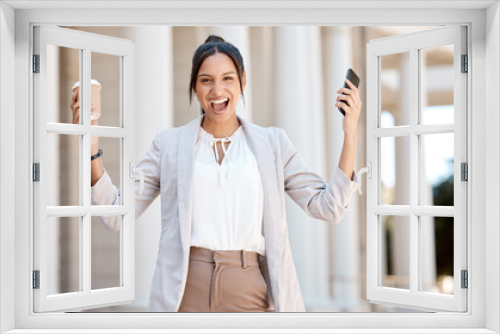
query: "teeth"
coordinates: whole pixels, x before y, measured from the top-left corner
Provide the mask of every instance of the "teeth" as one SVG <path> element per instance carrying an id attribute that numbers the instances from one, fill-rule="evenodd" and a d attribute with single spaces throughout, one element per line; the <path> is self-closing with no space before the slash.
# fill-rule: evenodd
<path id="1" fill-rule="evenodd" d="M 226 99 L 224 99 L 216 101 L 212 101 L 212 103 L 217 103 L 215 104 L 223 103 L 229 100 L 228 99 L 227 97 Z"/>

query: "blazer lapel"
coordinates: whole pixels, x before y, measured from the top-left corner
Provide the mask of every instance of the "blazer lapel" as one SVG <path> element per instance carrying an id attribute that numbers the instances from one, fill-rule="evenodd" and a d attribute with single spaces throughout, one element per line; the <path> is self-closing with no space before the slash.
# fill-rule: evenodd
<path id="1" fill-rule="evenodd" d="M 189 123 L 183 128 L 180 137 L 178 152 L 177 181 L 178 183 L 178 200 L 180 232 L 181 245 L 185 256 L 189 253 L 190 246 L 192 218 L 192 185 L 196 148 L 196 144 L 197 136 L 203 116 L 200 116 Z"/>
<path id="2" fill-rule="evenodd" d="M 247 135 L 247 139 L 249 146 L 257 161 L 262 183 L 264 196 L 264 233 L 266 249 L 266 260 L 267 260 L 273 298 L 276 304 L 279 289 L 278 280 L 280 272 L 283 249 L 283 242 L 282 225 L 283 219 L 281 215 L 281 204 L 277 174 L 276 160 L 273 154 L 273 149 L 269 140 L 261 128 L 253 124 L 238 116 L 242 124 Z"/>

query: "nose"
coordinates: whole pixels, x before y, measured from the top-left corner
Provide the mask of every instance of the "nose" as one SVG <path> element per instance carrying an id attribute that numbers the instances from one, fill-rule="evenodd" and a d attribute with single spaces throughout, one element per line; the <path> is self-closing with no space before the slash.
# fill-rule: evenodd
<path id="1" fill-rule="evenodd" d="M 223 92 L 223 86 L 220 82 L 216 81 L 214 81 L 212 88 L 212 94 L 217 96 L 218 95 Z"/>

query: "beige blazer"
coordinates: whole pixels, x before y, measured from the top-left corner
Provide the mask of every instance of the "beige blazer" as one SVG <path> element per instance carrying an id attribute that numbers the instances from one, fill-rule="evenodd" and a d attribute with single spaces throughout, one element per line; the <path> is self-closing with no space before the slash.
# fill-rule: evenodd
<path id="1" fill-rule="evenodd" d="M 264 191 L 264 211 L 263 230 L 265 239 L 267 270 L 264 270 L 268 288 L 268 311 L 287 312 L 301 312 L 305 310 L 290 247 L 285 209 L 285 192 L 307 213 L 312 217 L 336 224 L 347 211 L 350 197 L 357 189 L 356 173 L 351 181 L 339 167 L 334 168 L 331 180 L 327 183 L 318 175 L 308 169 L 299 153 L 281 128 L 258 126 L 238 116 L 248 140 L 248 144 L 258 163 Z M 197 134 L 204 116 L 200 116 L 184 126 L 162 130 L 155 135 L 152 145 L 137 167 L 145 172 L 145 185 L 143 193 L 139 196 L 139 182 L 137 178 L 135 190 L 136 220 L 157 196 L 161 194 L 162 225 L 159 252 L 150 295 L 150 312 L 177 312 L 182 300 L 188 272 L 192 213 L 193 169 L 195 158 Z M 106 172 L 92 188 L 92 200 L 94 205 L 111 204 L 118 203 L 119 191 L 111 182 L 109 176 Z M 112 220 L 114 216 L 107 216 L 101 221 L 110 229 L 118 229 L 116 222 Z"/>

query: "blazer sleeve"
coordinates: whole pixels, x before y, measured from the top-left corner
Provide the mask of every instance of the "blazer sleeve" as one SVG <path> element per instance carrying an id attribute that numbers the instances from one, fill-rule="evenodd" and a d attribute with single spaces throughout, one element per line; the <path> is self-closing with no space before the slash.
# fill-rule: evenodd
<path id="1" fill-rule="evenodd" d="M 284 187 L 287 194 L 311 217 L 333 223 L 338 223 L 348 209 L 350 198 L 353 193 L 357 190 L 358 186 L 356 173 L 354 170 L 352 181 L 338 166 L 333 170 L 333 174 L 328 184 L 317 174 L 309 170 L 300 154 L 288 137 L 283 129 L 279 129 L 282 153 L 284 177 Z"/>
<path id="2" fill-rule="evenodd" d="M 160 132 L 155 136 L 149 149 L 146 153 L 142 160 L 138 163 L 137 168 L 141 169 L 144 173 L 144 190 L 142 194 L 139 194 L 140 188 L 140 182 L 139 175 L 135 173 L 135 219 L 138 219 L 160 193 L 160 161 L 161 157 L 160 136 Z M 104 168 L 104 173 L 94 185 L 91 189 L 91 201 L 92 205 L 118 205 L 120 202 L 120 189 L 113 184 L 109 175 Z M 100 220 L 108 230 L 120 231 L 120 222 L 116 216 L 99 216 Z"/>

